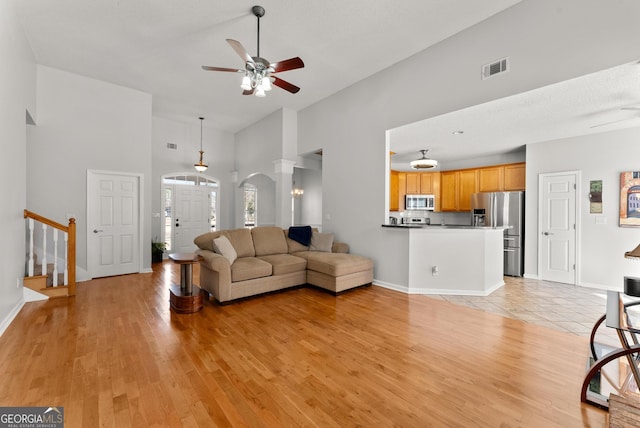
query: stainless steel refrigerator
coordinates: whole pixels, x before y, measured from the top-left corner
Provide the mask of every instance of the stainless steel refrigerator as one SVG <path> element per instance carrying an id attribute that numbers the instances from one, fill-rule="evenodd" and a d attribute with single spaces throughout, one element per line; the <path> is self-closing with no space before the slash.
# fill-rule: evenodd
<path id="1" fill-rule="evenodd" d="M 511 276 L 522 276 L 524 269 L 524 192 L 486 192 L 473 194 L 471 200 L 472 212 L 472 224 L 477 226 L 494 227 L 507 227 L 504 231 L 504 274 Z"/>

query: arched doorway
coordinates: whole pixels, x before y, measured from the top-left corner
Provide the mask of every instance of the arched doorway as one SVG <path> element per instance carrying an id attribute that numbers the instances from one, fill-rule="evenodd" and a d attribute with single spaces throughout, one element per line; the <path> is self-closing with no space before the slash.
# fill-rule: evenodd
<path id="1" fill-rule="evenodd" d="M 163 209 L 161 215 L 161 225 L 163 240 L 167 245 L 167 252 L 191 252 L 195 250 L 193 239 L 197 236 L 210 231 L 215 230 L 219 220 L 218 215 L 218 210 L 220 194 L 219 189 L 219 180 L 199 174 L 189 173 L 173 173 L 162 176 L 162 199 Z"/>

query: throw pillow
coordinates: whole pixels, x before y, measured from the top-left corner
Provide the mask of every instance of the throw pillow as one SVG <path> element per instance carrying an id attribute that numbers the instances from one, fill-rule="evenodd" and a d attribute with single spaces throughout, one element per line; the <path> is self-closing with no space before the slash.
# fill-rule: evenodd
<path id="1" fill-rule="evenodd" d="M 293 240 L 305 246 L 309 246 L 311 241 L 312 234 L 312 230 L 311 226 L 293 226 L 289 228 L 288 233 L 288 237 Z"/>
<path id="2" fill-rule="evenodd" d="M 332 246 L 334 238 L 333 233 L 320 233 L 315 231 L 312 233 L 310 245 L 310 250 L 315 251 L 332 252 Z"/>
<path id="3" fill-rule="evenodd" d="M 224 257 L 229 261 L 229 264 L 233 264 L 237 257 L 237 254 L 234 248 L 226 236 L 221 236 L 213 240 L 213 244 L 215 252 L 222 255 Z"/>

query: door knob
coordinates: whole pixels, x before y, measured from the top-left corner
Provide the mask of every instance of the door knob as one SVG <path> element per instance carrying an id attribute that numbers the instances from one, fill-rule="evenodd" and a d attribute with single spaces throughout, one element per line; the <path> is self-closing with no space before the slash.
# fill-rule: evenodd
<path id="1" fill-rule="evenodd" d="M 553 233 L 549 232 L 543 232 L 542 234 L 546 236 L 553 235 Z"/>
<path id="2" fill-rule="evenodd" d="M 95 229 L 94 228 L 93 233 L 97 233 L 96 234 L 100 232 L 103 232 L 103 230 L 99 230 Z"/>

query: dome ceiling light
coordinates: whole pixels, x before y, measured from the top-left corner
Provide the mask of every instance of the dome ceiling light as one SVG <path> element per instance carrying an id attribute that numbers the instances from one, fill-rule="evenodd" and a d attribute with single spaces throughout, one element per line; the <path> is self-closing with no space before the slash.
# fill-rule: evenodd
<path id="1" fill-rule="evenodd" d="M 428 169 L 437 167 L 438 163 L 437 160 L 427 158 L 426 155 L 428 151 L 427 149 L 423 149 L 419 151 L 422 155 L 422 158 L 415 160 L 410 163 L 411 168 L 416 169 Z"/>

